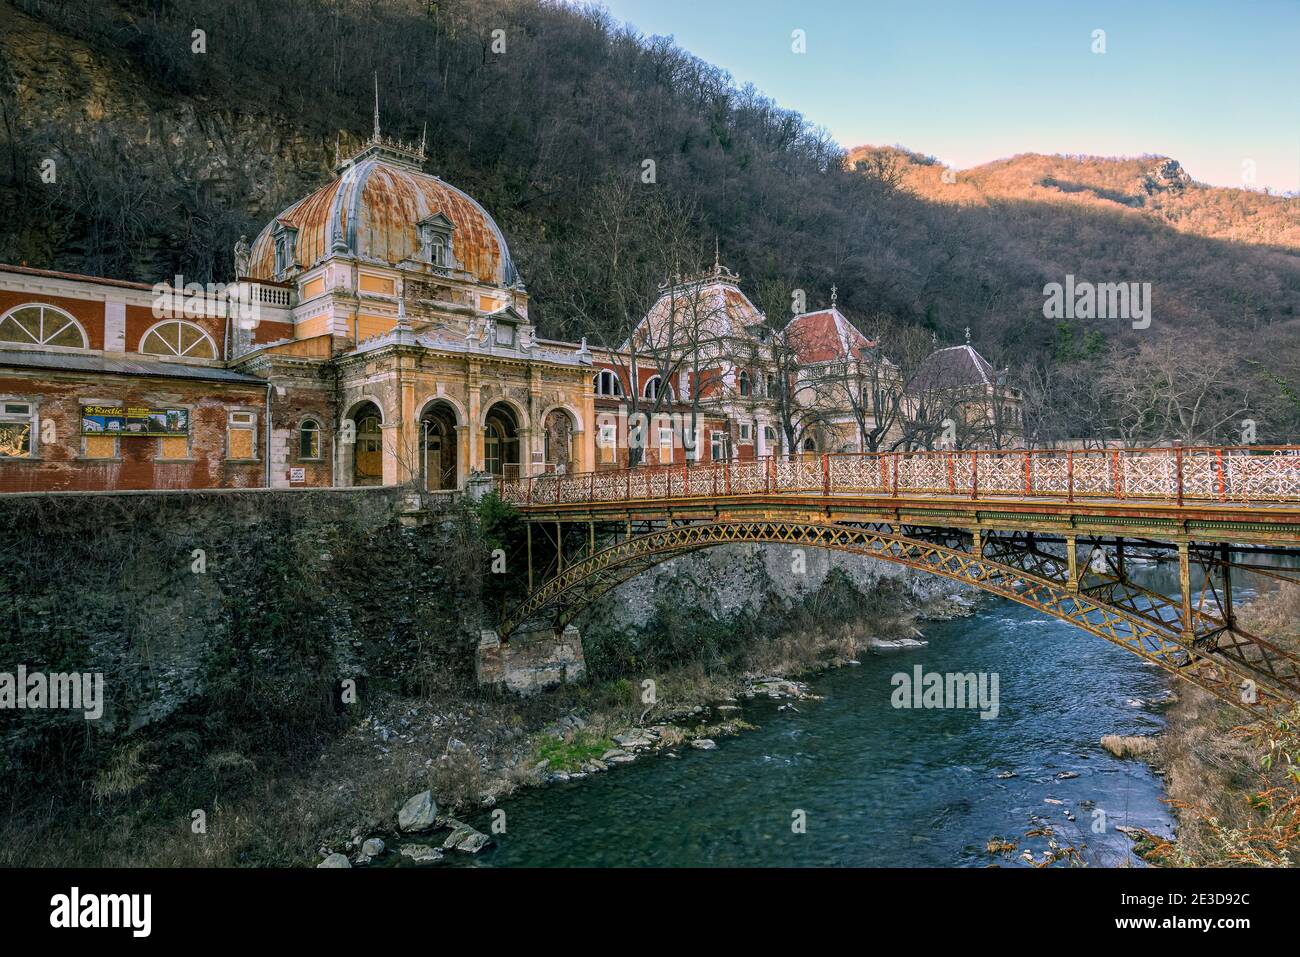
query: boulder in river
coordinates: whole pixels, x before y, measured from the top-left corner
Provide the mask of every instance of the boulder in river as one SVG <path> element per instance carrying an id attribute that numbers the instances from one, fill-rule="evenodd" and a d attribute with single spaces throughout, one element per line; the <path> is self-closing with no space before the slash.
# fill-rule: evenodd
<path id="1" fill-rule="evenodd" d="M 716 742 L 708 738 L 701 738 L 690 741 L 691 747 L 702 750 L 713 750 L 717 749 Z"/>
<path id="2" fill-rule="evenodd" d="M 458 821 L 451 820 L 447 822 L 452 825 L 453 829 L 443 843 L 443 850 L 456 850 L 472 854 L 476 853 L 491 842 L 488 836 L 468 825 Z"/>
<path id="3" fill-rule="evenodd" d="M 317 869 L 324 868 L 351 868 L 351 864 L 346 856 L 340 853 L 330 853 L 321 863 L 317 865 Z"/>
<path id="4" fill-rule="evenodd" d="M 408 799 L 401 809 L 398 818 L 399 830 L 406 832 L 413 832 L 426 830 L 434 824 L 437 817 L 438 809 L 430 790 L 426 790 Z"/>
<path id="5" fill-rule="evenodd" d="M 928 646 L 928 641 L 911 638 L 887 639 L 874 638 L 870 640 L 869 647 L 876 650 L 894 650 L 919 648 Z"/>
<path id="6" fill-rule="evenodd" d="M 362 843 L 361 853 L 367 857 L 374 858 L 384 853 L 385 845 L 382 839 L 376 837 L 368 839 Z"/>
<path id="7" fill-rule="evenodd" d="M 419 864 L 429 864 L 441 861 L 444 857 L 443 851 L 431 846 L 419 844 L 405 844 L 400 849 L 400 854 Z"/>
<path id="8" fill-rule="evenodd" d="M 648 748 L 653 746 L 654 742 L 648 735 L 640 731 L 634 730 L 625 733 L 614 735 L 612 739 L 614 743 L 625 749 L 630 748 Z"/>

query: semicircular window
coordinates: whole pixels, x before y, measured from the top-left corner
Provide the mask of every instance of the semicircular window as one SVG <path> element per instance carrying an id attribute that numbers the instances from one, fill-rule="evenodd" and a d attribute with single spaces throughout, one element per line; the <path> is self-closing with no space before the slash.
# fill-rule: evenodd
<path id="1" fill-rule="evenodd" d="M 0 342 L 32 346 L 49 346 L 87 349 L 87 340 L 83 328 L 71 315 L 54 307 L 41 304 L 29 304 L 14 308 L 0 318 Z"/>
<path id="2" fill-rule="evenodd" d="M 217 359 L 215 343 L 202 329 L 192 323 L 179 320 L 159 322 L 147 332 L 142 340 L 139 351 L 144 354 L 186 358 L 207 359 Z"/>

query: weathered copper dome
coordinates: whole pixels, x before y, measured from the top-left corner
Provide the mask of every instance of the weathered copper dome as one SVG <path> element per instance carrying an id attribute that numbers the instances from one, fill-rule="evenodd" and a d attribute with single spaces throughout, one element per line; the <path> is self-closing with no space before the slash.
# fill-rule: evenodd
<path id="1" fill-rule="evenodd" d="M 342 165 L 335 180 L 283 211 L 260 232 L 251 248 L 249 278 L 276 279 L 275 234 L 281 225 L 294 231 L 293 258 L 298 268 L 308 269 L 332 255 L 355 256 L 363 262 L 392 266 L 421 257 L 420 224 L 440 215 L 451 223 L 451 259 L 480 282 L 504 286 L 514 285 L 518 277 L 502 232 L 485 210 L 467 194 L 383 150 L 371 149 Z"/>

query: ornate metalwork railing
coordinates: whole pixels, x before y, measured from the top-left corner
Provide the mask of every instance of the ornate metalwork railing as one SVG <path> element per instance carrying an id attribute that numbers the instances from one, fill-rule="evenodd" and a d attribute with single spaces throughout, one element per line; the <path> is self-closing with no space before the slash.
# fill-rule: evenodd
<path id="1" fill-rule="evenodd" d="M 789 493 L 802 495 L 953 496 L 972 499 L 1155 500 L 1181 505 L 1187 502 L 1246 504 L 1300 503 L 1300 446 L 1075 450 L 1042 449 L 802 454 L 791 459 L 777 457 L 669 466 L 651 466 L 502 480 L 497 487 L 502 499 L 521 506 L 701 498 Z"/>

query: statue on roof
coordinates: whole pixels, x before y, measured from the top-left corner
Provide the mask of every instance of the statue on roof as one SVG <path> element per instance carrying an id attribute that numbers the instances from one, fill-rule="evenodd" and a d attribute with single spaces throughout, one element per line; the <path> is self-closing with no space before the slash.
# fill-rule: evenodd
<path id="1" fill-rule="evenodd" d="M 234 247 L 234 254 L 235 276 L 237 280 L 248 275 L 251 261 L 251 251 L 246 235 L 242 234 Z"/>

